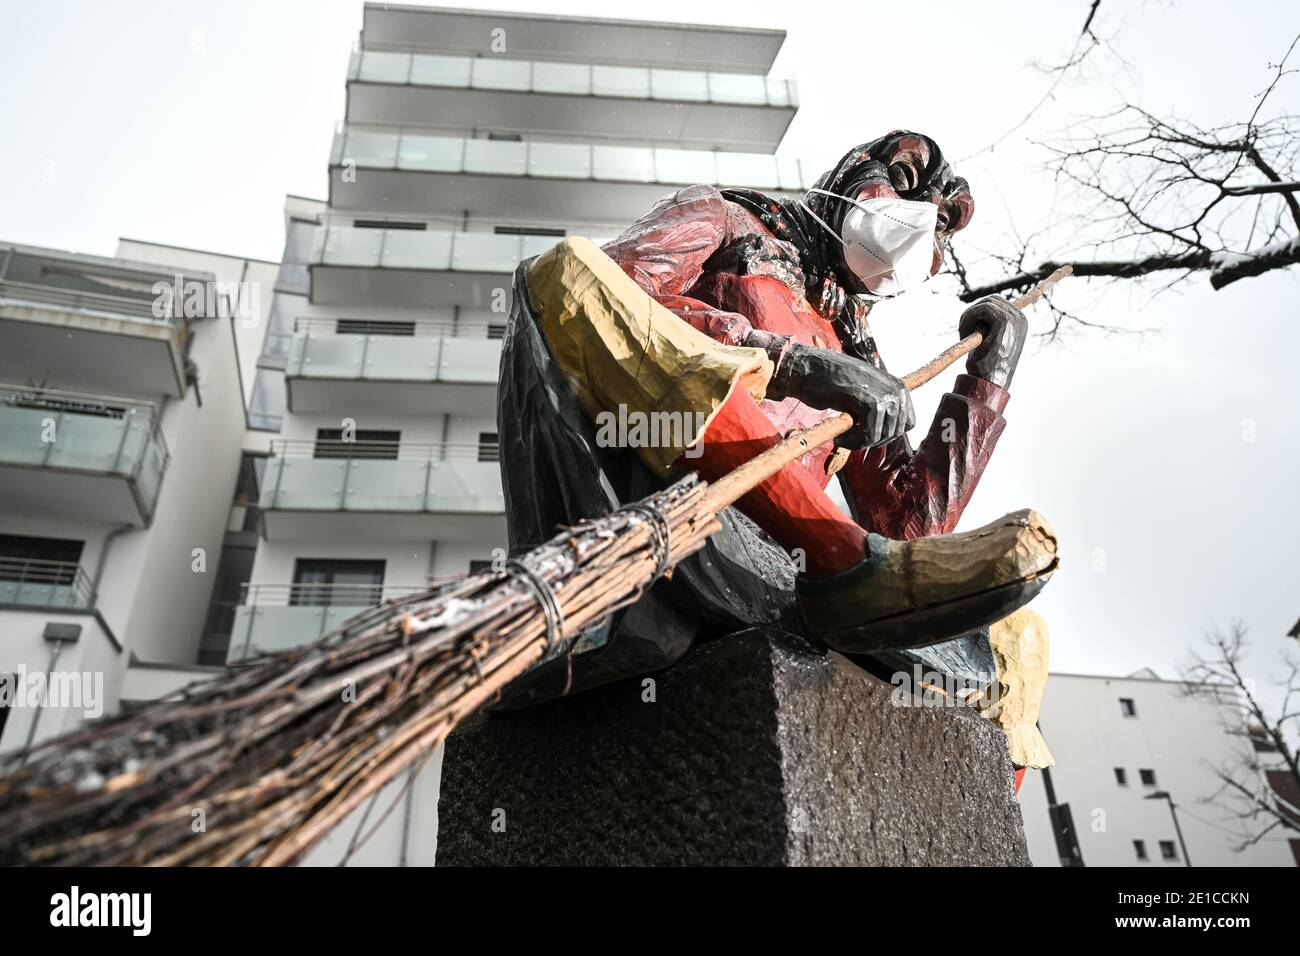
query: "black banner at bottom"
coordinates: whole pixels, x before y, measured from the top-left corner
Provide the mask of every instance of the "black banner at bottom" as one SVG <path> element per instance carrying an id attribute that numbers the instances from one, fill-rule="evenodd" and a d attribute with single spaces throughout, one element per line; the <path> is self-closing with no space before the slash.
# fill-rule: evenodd
<path id="1" fill-rule="evenodd" d="M 986 934 L 1001 938 L 1043 933 L 1066 939 L 1195 933 L 1231 942 L 1234 934 L 1256 930 L 1283 934 L 1293 927 L 1294 869 L 1268 869 L 876 870 L 594 869 L 538 870 L 304 868 L 280 870 L 0 870 L 0 896 L 6 947 L 39 937 L 50 940 L 76 933 L 81 941 L 241 943 L 338 944 L 362 935 L 405 936 L 404 921 L 413 920 L 451 942 L 480 931 L 494 942 L 508 938 L 554 940 L 607 924 L 652 936 L 669 928 L 717 927 L 732 943 L 749 934 L 770 943 L 769 934 L 802 928 L 821 941 L 829 928 L 843 926 L 846 932 L 974 942 Z"/>

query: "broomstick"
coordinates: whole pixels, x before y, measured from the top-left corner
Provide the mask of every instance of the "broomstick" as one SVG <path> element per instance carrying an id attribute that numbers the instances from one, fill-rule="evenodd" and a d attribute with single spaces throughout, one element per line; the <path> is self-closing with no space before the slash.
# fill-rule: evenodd
<path id="1" fill-rule="evenodd" d="M 972 351 L 982 343 L 983 337 L 980 332 L 973 332 L 960 340 L 927 364 L 902 378 L 903 385 L 910 391 L 926 383 L 953 364 L 956 360 Z M 1033 304 L 1048 290 L 1058 282 L 1072 273 L 1072 266 L 1064 265 L 1055 270 L 1038 284 L 1016 299 L 1012 304 L 1021 311 Z M 846 464 L 851 451 L 841 447 L 835 449 L 825 466 L 826 473 L 832 476 Z M 850 426 L 846 426 L 828 437 L 836 437 Z M 829 423 L 823 421 L 818 427 Z"/>
<path id="2" fill-rule="evenodd" d="M 0 765 L 0 864 L 113 865 L 285 865 L 297 862 L 332 829 L 401 774 L 420 769 L 451 730 L 546 655 L 567 653 L 582 631 L 637 600 L 656 579 L 700 547 L 720 526 L 716 515 L 790 462 L 852 427 L 851 417 L 841 414 L 784 440 L 709 486 L 692 474 L 656 495 L 565 530 L 500 570 L 482 571 L 430 592 L 381 605 L 350 620 L 338 631 L 304 647 L 268 655 L 139 710 L 45 743 Z M 910 389 L 929 380 L 980 342 L 975 333 L 903 380 Z M 1063 268 L 1016 304 L 1026 306 L 1066 272 Z M 376 832 L 386 812 L 358 842 Z"/>

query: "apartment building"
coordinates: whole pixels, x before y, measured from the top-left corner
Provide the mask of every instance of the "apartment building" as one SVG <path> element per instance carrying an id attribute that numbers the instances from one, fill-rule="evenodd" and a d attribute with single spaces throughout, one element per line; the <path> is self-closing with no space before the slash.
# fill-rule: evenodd
<path id="1" fill-rule="evenodd" d="M 513 271 L 519 262 L 573 233 L 605 242 L 667 193 L 696 182 L 796 191 L 812 182 L 802 163 L 773 155 L 798 106 L 794 82 L 767 76 L 784 32 L 368 4 L 346 77 L 346 109 L 328 158 L 328 201 L 316 209 L 301 204 L 287 216 L 287 243 L 265 340 L 258 351 L 249 415 L 252 429 L 274 431 L 261 448 L 247 440 L 244 473 L 254 486 L 259 537 L 247 584 L 230 620 L 227 661 L 300 644 L 335 628 L 363 608 L 481 567 L 506 552 L 506 526 L 497 451 L 496 388 Z M 353 858 L 359 862 L 430 862 L 433 858 L 439 754 L 406 791 L 405 806 Z M 313 859 L 335 863 L 353 840 L 357 828 L 346 824 Z"/>
<path id="2" fill-rule="evenodd" d="M 1269 822 L 1264 818 L 1249 823 L 1236 817 L 1215 771 L 1224 768 L 1243 780 L 1255 774 L 1248 766 L 1268 767 L 1270 744 L 1249 732 L 1233 695 L 1187 694 L 1181 681 L 1163 680 L 1148 669 L 1127 677 L 1057 674 L 1050 677 L 1039 724 L 1058 763 L 1048 771 L 1027 773 L 1020 796 L 1031 860 L 1037 866 L 1067 865 L 1157 867 L 1216 866 L 1300 866 L 1300 839 L 1279 828 L 1252 845 L 1238 849 Z"/>
<path id="3" fill-rule="evenodd" d="M 287 197 L 284 255 L 276 264 L 124 238 L 115 261 L 14 247 L 1 276 L 3 333 L 22 329 L 0 361 L 0 380 L 15 383 L 0 411 L 0 488 L 4 513 L 0 615 L 22 615 L 21 653 L 7 645 L 0 670 L 48 668 L 55 649 L 60 667 L 112 668 L 109 709 L 169 693 L 217 665 L 312 641 L 368 606 L 478 568 L 505 553 L 506 531 L 497 449 L 496 383 L 514 268 L 567 234 L 607 241 L 668 192 L 693 183 L 756 187 L 775 194 L 803 191 L 817 172 L 774 153 L 799 105 L 794 81 L 768 76 L 784 31 L 367 4 L 346 77 L 346 107 L 327 158 L 328 200 Z M 397 782 L 318 849 L 311 862 L 428 863 L 434 859 L 439 753 L 416 776 Z M 259 301 L 221 322 L 151 316 L 143 291 L 179 275 L 210 283 L 243 283 Z M 36 461 L 34 430 L 53 407 L 65 443 Z M 355 844 L 370 812 L 399 798 L 404 804 L 363 847 Z M 140 461 L 113 462 L 102 451 L 125 429 Z M 80 713 L 43 719 L 39 737 L 74 727 Z M 71 466 L 60 455 L 85 431 L 92 446 Z M 25 739 L 24 718 L 12 716 L 0 747 Z M 91 394 L 108 412 L 84 410 L 67 390 Z M 204 554 L 203 571 L 191 570 L 194 548 Z M 44 268 L 40 257 L 78 268 Z"/>
<path id="4" fill-rule="evenodd" d="M 198 656 L 245 425 L 233 328 L 240 314 L 249 326 L 261 324 L 248 286 L 227 283 L 205 263 L 181 270 L 127 255 L 109 258 L 0 242 L 0 571 L 0 680 L 6 683 L 0 714 L 0 751 L 11 751 L 75 728 L 83 718 L 116 711 L 129 665 L 135 662 L 168 667 L 191 666 Z"/>

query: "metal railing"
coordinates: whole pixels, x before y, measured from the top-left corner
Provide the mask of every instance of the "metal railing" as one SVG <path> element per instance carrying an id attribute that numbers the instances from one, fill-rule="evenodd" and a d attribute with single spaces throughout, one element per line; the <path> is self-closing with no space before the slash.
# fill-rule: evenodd
<path id="1" fill-rule="evenodd" d="M 518 235 L 458 231 L 362 228 L 332 222 L 317 228 L 313 238 L 311 265 L 490 274 L 511 274 L 523 259 L 546 252 L 559 240 L 554 236 Z"/>
<path id="2" fill-rule="evenodd" d="M 499 443 L 448 442 L 426 442 L 320 439 L 303 439 L 274 439 L 270 444 L 270 456 L 282 458 L 310 458 L 347 460 L 352 458 L 370 460 L 432 461 L 449 460 L 499 462 Z"/>
<path id="3" fill-rule="evenodd" d="M 119 398 L 92 393 L 82 393 L 57 389 L 37 388 L 0 384 L 0 406 L 46 410 L 63 414 L 112 419 L 135 419 L 146 422 L 151 440 L 161 453 L 164 467 L 171 458 L 161 429 L 157 407 L 153 403 Z"/>
<path id="4" fill-rule="evenodd" d="M 354 583 L 298 583 L 285 584 L 256 584 L 246 583 L 241 587 L 240 605 L 257 607 L 316 606 L 368 607 L 425 591 L 428 587 Z M 430 588 L 441 579 L 431 579 Z"/>
<path id="5" fill-rule="evenodd" d="M 507 141 L 432 134 L 426 129 L 375 129 L 359 124 L 337 128 L 331 150 L 331 166 L 352 164 L 360 168 L 526 178 L 550 181 L 559 179 L 616 183 L 747 187 L 798 193 L 811 186 L 821 173 L 803 160 L 758 152 L 552 142 L 531 140 Z"/>
<path id="6" fill-rule="evenodd" d="M 690 103 L 796 108 L 799 103 L 795 80 L 750 73 L 625 66 L 608 66 L 599 64 L 364 50 L 352 55 L 347 80 L 353 82 L 460 88 Z"/>
<path id="7" fill-rule="evenodd" d="M 72 290 L 46 285 L 5 280 L 0 282 L 0 299 L 10 299 L 29 303 L 75 309 L 126 317 L 136 321 L 142 320 L 151 324 L 170 326 L 176 326 L 181 318 L 170 308 L 170 297 L 164 299 L 163 316 L 155 314 L 154 300 Z"/>
<path id="8" fill-rule="evenodd" d="M 318 335 L 366 335 L 395 337 L 437 337 L 477 339 L 490 338 L 489 331 L 492 325 L 504 326 L 504 321 L 499 323 L 445 322 L 426 320 L 391 321 L 351 319 L 347 318 L 297 317 L 294 323 L 295 334 Z M 484 334 L 466 335 L 467 332 Z"/>
<path id="9" fill-rule="evenodd" d="M 94 595 L 91 580 L 78 563 L 35 559 L 0 557 L 0 604 L 12 604 L 24 606 L 89 608 L 93 605 Z"/>
<path id="10" fill-rule="evenodd" d="M 375 608 L 381 604 L 412 598 L 446 579 L 430 578 L 427 586 L 395 586 L 379 584 L 246 584 L 234 614 L 227 650 L 227 662 L 235 663 L 261 653 L 297 647 L 337 630 L 363 627 L 383 617 L 389 611 Z"/>

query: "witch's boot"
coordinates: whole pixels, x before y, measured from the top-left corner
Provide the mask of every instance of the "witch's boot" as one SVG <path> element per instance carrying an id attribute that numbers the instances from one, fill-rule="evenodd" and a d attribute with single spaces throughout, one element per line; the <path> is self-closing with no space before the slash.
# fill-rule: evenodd
<path id="1" fill-rule="evenodd" d="M 1021 510 L 973 531 L 899 541 L 869 534 L 865 559 L 842 573 L 818 579 L 799 578 L 796 587 L 798 606 L 808 631 L 832 648 L 850 654 L 926 646 L 986 626 L 1009 615 L 1039 592 L 1057 566 L 1056 539 L 1045 519 L 1033 510 Z"/>

